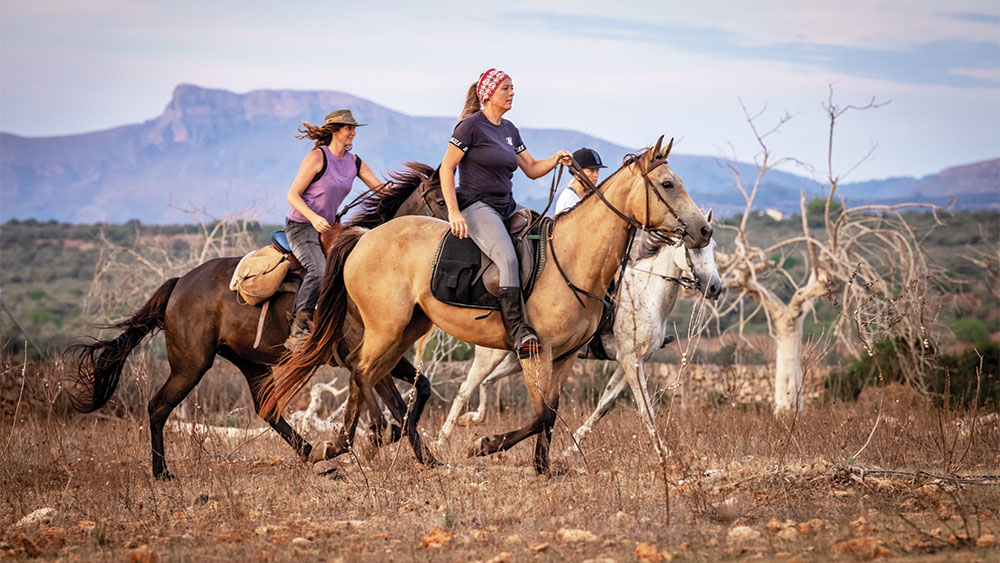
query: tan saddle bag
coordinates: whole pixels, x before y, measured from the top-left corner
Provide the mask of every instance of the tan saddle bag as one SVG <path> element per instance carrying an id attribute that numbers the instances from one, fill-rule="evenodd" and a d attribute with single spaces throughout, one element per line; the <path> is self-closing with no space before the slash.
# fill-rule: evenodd
<path id="1" fill-rule="evenodd" d="M 244 302 L 252 306 L 268 299 L 278 290 L 284 280 L 290 265 L 283 254 L 272 246 L 267 246 L 249 253 L 243 257 L 237 266 L 230 283 L 230 289 L 237 292 Z"/>

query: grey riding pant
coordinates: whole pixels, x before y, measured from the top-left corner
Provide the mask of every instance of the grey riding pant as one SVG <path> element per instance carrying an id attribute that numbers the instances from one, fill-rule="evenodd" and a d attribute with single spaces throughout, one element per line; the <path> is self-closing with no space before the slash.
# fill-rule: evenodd
<path id="1" fill-rule="evenodd" d="M 300 311 L 310 312 L 314 310 L 318 296 L 322 278 L 326 265 L 325 256 L 320 243 L 320 233 L 309 223 L 304 223 L 286 220 L 285 232 L 294 255 L 302 265 L 306 271 L 293 303 L 292 311 L 293 315 Z"/>
<path id="2" fill-rule="evenodd" d="M 501 287 L 520 287 L 518 260 L 516 252 L 506 226 L 506 222 L 495 209 L 483 202 L 476 202 L 471 204 L 462 211 L 468 227 L 469 236 L 477 245 L 498 267 Z M 523 207 L 518 205 L 515 212 Z"/>

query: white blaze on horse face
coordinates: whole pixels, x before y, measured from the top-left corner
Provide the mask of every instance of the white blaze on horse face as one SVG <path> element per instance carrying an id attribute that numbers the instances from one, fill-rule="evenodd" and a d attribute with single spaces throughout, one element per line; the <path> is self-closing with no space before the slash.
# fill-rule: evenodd
<path id="1" fill-rule="evenodd" d="M 702 292 L 708 291 L 710 288 L 721 290 L 721 278 L 718 272 L 714 251 L 716 246 L 715 240 L 711 239 L 708 245 L 702 248 L 696 249 L 687 249 L 686 253 L 692 263 L 688 267 L 686 259 L 684 268 L 685 274 L 698 279 Z M 719 294 L 711 290 L 708 297 L 715 298 Z"/>

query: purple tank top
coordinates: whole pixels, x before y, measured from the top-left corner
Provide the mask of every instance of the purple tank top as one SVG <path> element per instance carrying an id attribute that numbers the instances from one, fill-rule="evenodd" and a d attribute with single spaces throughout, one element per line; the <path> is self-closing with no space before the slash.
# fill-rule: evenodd
<path id="1" fill-rule="evenodd" d="M 302 194 L 302 198 L 308 207 L 332 224 L 336 215 L 338 208 L 350 191 L 354 180 L 357 176 L 357 170 L 355 160 L 351 152 L 346 151 L 343 157 L 338 159 L 332 154 L 327 146 L 320 146 L 326 158 L 326 168 L 322 176 L 310 184 Z M 293 208 L 285 218 L 292 221 L 309 223 L 309 220 Z"/>

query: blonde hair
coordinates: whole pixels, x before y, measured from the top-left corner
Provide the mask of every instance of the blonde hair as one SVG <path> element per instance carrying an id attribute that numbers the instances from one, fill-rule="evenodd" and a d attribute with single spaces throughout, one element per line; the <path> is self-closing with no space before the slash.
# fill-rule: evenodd
<path id="1" fill-rule="evenodd" d="M 459 119 L 459 122 L 480 110 L 482 106 L 478 98 L 477 89 L 478 85 L 478 81 L 475 81 L 470 87 L 467 93 L 465 103 Z"/>
<path id="2" fill-rule="evenodd" d="M 345 124 L 341 123 L 332 123 L 319 126 L 303 121 L 302 126 L 298 130 L 301 134 L 296 136 L 297 139 L 303 139 L 307 138 L 315 140 L 314 150 L 322 146 L 330 144 L 333 134 L 340 130 Z"/>

